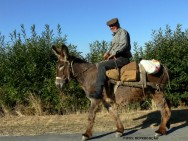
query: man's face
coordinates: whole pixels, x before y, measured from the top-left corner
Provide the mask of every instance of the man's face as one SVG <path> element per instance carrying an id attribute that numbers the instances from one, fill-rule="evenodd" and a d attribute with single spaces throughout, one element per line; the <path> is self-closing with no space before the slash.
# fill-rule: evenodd
<path id="1" fill-rule="evenodd" d="M 110 25 L 110 27 L 109 25 L 110 29 L 113 33 L 117 31 L 118 28 L 117 25 Z"/>

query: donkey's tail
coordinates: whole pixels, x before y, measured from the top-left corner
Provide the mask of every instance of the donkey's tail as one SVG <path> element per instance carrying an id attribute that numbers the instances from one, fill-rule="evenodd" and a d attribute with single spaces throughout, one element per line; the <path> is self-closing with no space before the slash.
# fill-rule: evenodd
<path id="1" fill-rule="evenodd" d="M 163 66 L 163 67 L 168 79 L 168 85 L 169 89 L 171 89 L 170 80 L 168 68 L 164 65 Z"/>

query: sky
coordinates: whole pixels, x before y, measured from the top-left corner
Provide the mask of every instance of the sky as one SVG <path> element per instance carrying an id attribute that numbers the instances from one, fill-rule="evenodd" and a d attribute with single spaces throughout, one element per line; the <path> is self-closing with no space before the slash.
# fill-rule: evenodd
<path id="1" fill-rule="evenodd" d="M 120 23 L 121 27 L 125 29 L 130 33 L 132 47 L 134 42 L 135 42 L 140 46 L 144 47 L 144 44 L 152 39 L 151 35 L 153 30 L 159 30 L 160 27 L 165 31 L 166 25 L 170 26 L 172 30 L 175 30 L 177 24 L 181 24 L 183 30 L 187 29 L 188 25 L 188 0 L 0 0 L 0 31 L 1 35 L 5 35 L 5 39 L 9 41 L 9 34 L 16 30 L 17 32 L 21 32 L 20 24 L 24 24 L 27 34 L 29 34 L 31 26 L 35 23 L 37 34 L 41 35 L 41 32 L 45 30 L 45 24 L 49 25 L 51 29 L 53 29 L 56 34 L 57 32 L 57 25 L 60 24 L 62 29 L 62 36 L 67 35 L 67 43 L 77 46 L 77 50 L 84 55 L 90 52 L 89 44 L 90 44 L 97 40 L 110 42 L 112 39 L 112 33 L 109 28 L 106 24 L 107 21 L 113 18 L 118 18 Z"/>

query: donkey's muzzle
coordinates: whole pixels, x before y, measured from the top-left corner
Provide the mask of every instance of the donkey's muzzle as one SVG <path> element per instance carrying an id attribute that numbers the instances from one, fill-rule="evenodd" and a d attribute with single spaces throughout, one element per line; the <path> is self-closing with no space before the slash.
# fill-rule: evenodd
<path id="1" fill-rule="evenodd" d="M 61 90 L 65 82 L 61 77 L 56 77 L 56 82 L 55 80 L 56 87 L 60 88 Z"/>

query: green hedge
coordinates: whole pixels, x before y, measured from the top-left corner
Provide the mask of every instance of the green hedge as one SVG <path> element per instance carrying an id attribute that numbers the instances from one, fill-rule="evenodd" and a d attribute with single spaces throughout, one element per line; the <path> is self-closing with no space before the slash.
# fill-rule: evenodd
<path id="1" fill-rule="evenodd" d="M 10 112 L 10 113 L 16 110 L 15 108 L 24 107 L 31 110 L 30 114 L 37 114 L 39 113 L 32 112 L 37 110 L 37 104 L 41 109 L 39 110 L 43 112 L 39 114 L 48 113 L 49 114 L 54 114 L 59 113 L 64 114 L 64 112 L 70 112 L 73 110 L 66 110 L 73 105 L 75 111 L 77 107 L 84 109 L 84 107 L 86 100 L 81 101 L 80 99 L 76 99 L 77 105 L 73 104 L 74 102 L 72 94 L 74 91 L 80 89 L 76 84 L 73 85 L 77 86 L 68 94 L 60 92 L 55 86 L 55 69 L 57 58 L 53 53 L 51 49 L 52 44 L 59 44 L 66 43 L 66 35 L 62 38 L 61 28 L 59 24 L 57 27 L 57 36 L 54 36 L 54 32 L 50 29 L 49 25 L 45 25 L 45 31 L 42 32 L 41 35 L 38 35 L 35 30 L 35 24 L 31 28 L 31 36 L 27 37 L 24 27 L 24 25 L 21 25 L 21 33 L 14 32 L 10 34 L 11 40 L 5 44 L 4 37 L 5 36 L 1 36 L 0 55 L 0 90 L 0 105 L 4 111 L 6 107 Z M 72 45 L 68 45 L 73 54 L 80 56 L 80 52 L 76 52 L 76 46 Z M 62 99 L 62 95 L 67 95 L 66 101 Z M 78 91 L 78 98 L 84 92 Z M 78 104 L 78 101 L 84 102 L 81 104 Z M 22 112 L 26 109 L 22 108 Z"/>

